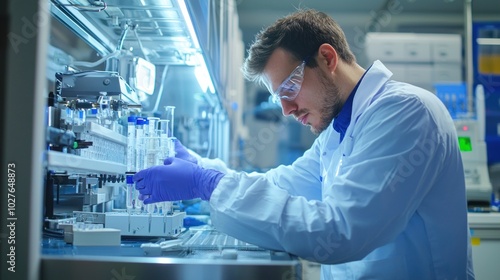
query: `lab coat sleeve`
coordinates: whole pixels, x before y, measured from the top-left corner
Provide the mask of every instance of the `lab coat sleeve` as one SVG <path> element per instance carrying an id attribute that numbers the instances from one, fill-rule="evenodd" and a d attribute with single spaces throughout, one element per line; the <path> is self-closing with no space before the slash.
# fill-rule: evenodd
<path id="1" fill-rule="evenodd" d="M 235 171 L 231 169 L 226 165 L 226 163 L 225 162 L 218 158 L 216 158 L 212 159 L 203 157 L 198 154 L 190 149 L 186 149 L 190 154 L 191 155 L 197 159 L 198 163 L 198 165 L 204 168 L 209 169 L 213 169 L 221 172 L 225 174 L 230 173 Z"/>
<path id="2" fill-rule="evenodd" d="M 206 158 L 201 158 L 198 160 L 198 164 L 202 167 L 206 169 L 213 169 L 221 172 L 225 174 L 227 174 L 235 171 L 231 169 L 227 166 L 225 162 L 220 159 L 216 158 L 212 159 Z"/>
<path id="3" fill-rule="evenodd" d="M 265 173 L 261 174 L 255 172 L 250 175 L 252 176 L 264 176 L 275 185 L 289 192 L 291 195 L 302 196 L 309 200 L 321 200 L 321 182 L 319 178 L 319 153 L 318 140 L 317 138 L 312 147 L 304 153 L 304 155 L 298 159 L 291 165 L 280 165 L 279 167 L 272 169 Z M 235 170 L 231 169 L 221 160 L 217 158 L 213 159 L 205 158 L 190 150 L 187 150 L 198 160 L 198 164 L 204 168 L 217 170 L 227 175 L 237 172 Z"/>
<path id="4" fill-rule="evenodd" d="M 252 176 L 244 173 L 235 173 L 224 177 L 214 191 L 210 200 L 212 220 L 216 228 L 241 240 L 274 250 L 283 250 L 312 261 L 331 264 L 359 260 L 375 249 L 396 238 L 403 230 L 433 183 L 442 163 L 442 147 L 433 117 L 418 98 L 404 96 L 381 98 L 362 114 L 353 135 L 348 141 L 353 141 L 354 145 L 349 155 L 344 157 L 338 174 L 329 186 L 324 186 L 324 199 L 320 201 L 292 195 L 284 189 L 278 187 L 266 177 L 261 175 Z"/>
<path id="5" fill-rule="evenodd" d="M 322 137 L 322 135 L 316 139 L 311 148 L 306 151 L 302 157 L 298 158 L 292 165 L 281 165 L 276 168 L 272 169 L 265 173 L 266 178 L 279 187 L 287 191 L 292 195 L 303 196 L 309 200 L 314 199 L 321 200 L 321 187 L 319 161 L 319 148 Z M 214 169 L 226 174 L 236 172 L 235 170 L 231 169 L 221 160 L 217 158 L 213 159 L 205 158 L 190 150 L 187 150 L 198 160 L 198 164 L 202 167 L 208 169 Z M 252 176 L 260 176 L 256 173 L 252 173 Z"/>

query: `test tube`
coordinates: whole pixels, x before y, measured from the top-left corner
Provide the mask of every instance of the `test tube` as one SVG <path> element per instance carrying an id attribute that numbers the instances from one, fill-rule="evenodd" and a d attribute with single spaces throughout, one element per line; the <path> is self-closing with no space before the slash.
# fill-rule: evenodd
<path id="1" fill-rule="evenodd" d="M 147 167 L 150 167 L 155 165 L 158 164 L 158 159 L 160 156 L 158 149 L 159 149 L 159 139 L 157 131 L 157 127 L 159 119 L 160 118 L 154 117 L 148 117 L 149 125 L 148 129 L 149 131 L 148 133 L 149 137 L 147 140 Z"/>
<path id="2" fill-rule="evenodd" d="M 168 157 L 170 148 L 170 142 L 168 136 L 169 124 L 170 120 L 159 120 L 158 122 L 159 126 L 160 142 L 160 155 L 158 158 L 158 165 L 162 165 L 165 158 Z"/>
<path id="3" fill-rule="evenodd" d="M 134 202 L 133 204 L 134 198 L 134 188 L 133 175 L 129 174 L 127 174 L 126 177 L 126 187 L 127 185 L 126 192 L 126 207 L 128 212 L 130 212 L 134 207 Z"/>
<path id="4" fill-rule="evenodd" d="M 177 138 L 173 137 L 169 137 L 171 138 L 168 138 L 168 157 L 175 157 L 175 139 Z"/>
<path id="5" fill-rule="evenodd" d="M 167 147 L 168 147 L 167 153 L 168 153 L 167 157 L 175 157 L 175 150 L 174 123 L 174 114 L 175 106 L 165 106 L 167 120 L 169 120 L 168 130 L 167 132 L 168 138 L 167 143 L 168 143 Z M 168 213 L 171 213 L 172 207 L 170 203 L 170 209 L 168 209 Z M 164 206 L 168 206 L 165 203 Z"/>
<path id="6" fill-rule="evenodd" d="M 174 134 L 174 114 L 175 106 L 165 106 L 166 114 L 166 116 L 169 121 L 169 128 L 167 132 L 169 141 L 168 146 L 168 156 L 170 157 L 174 157 L 175 155 L 175 150 L 174 139 L 175 141 Z"/>
<path id="7" fill-rule="evenodd" d="M 149 120 L 148 118 L 144 118 L 143 131 L 144 137 L 145 139 L 149 138 L 149 131 L 150 133 L 149 126 Z M 145 142 L 146 144 L 146 141 Z"/>
<path id="8" fill-rule="evenodd" d="M 165 106 L 166 114 L 166 119 L 169 120 L 169 127 L 167 133 L 168 133 L 168 137 L 173 137 L 174 135 L 174 114 L 175 106 Z"/>
<path id="9" fill-rule="evenodd" d="M 145 168 L 145 157 L 144 136 L 144 125 L 145 121 L 143 117 L 138 117 L 136 120 L 136 171 L 139 171 Z"/>
<path id="10" fill-rule="evenodd" d="M 139 196 L 140 194 L 138 190 L 134 190 L 134 200 L 135 204 L 134 204 L 136 212 L 142 212 L 142 208 L 144 204 L 143 205 L 143 201 L 139 199 Z"/>
<path id="11" fill-rule="evenodd" d="M 168 201 L 164 201 L 166 202 L 161 202 L 162 206 L 163 213 L 161 214 L 168 215 L 166 214 L 171 214 L 172 212 L 172 202 Z"/>
<path id="12" fill-rule="evenodd" d="M 151 203 L 147 205 L 146 204 L 146 209 L 149 214 L 153 214 L 154 212 L 155 207 L 155 203 Z"/>
<path id="13" fill-rule="evenodd" d="M 128 117 L 127 136 L 127 172 L 135 172 L 136 170 L 136 156 L 135 152 L 136 144 L 136 116 L 132 115 Z"/>
<path id="14" fill-rule="evenodd" d="M 61 112 L 61 121 L 64 125 L 65 128 L 71 127 L 73 125 L 74 119 L 74 113 L 72 109 L 68 107 L 64 107 L 62 111 Z"/>
<path id="15" fill-rule="evenodd" d="M 149 122 L 148 118 L 144 118 L 143 133 L 143 141 L 142 141 L 144 153 L 144 163 L 142 169 L 148 168 L 151 167 L 151 166 L 148 159 L 150 151 L 149 148 L 150 135 L 148 134 L 150 133 L 149 126 Z"/>
<path id="16" fill-rule="evenodd" d="M 157 136 L 157 129 L 158 123 L 160 119 L 156 117 L 148 117 L 149 125 L 149 135 L 153 137 L 153 136 Z"/>
<path id="17" fill-rule="evenodd" d="M 84 125 L 86 120 L 86 111 L 83 109 L 77 109 L 74 111 L 73 118 L 74 116 L 73 124 L 76 125 Z"/>
<path id="18" fill-rule="evenodd" d="M 110 104 L 110 97 L 108 96 L 100 96 L 98 99 L 99 106 L 97 119 L 98 118 L 99 119 L 99 123 L 103 126 L 109 129 L 111 129 L 111 118 L 110 120 L 111 110 L 109 106 Z"/>

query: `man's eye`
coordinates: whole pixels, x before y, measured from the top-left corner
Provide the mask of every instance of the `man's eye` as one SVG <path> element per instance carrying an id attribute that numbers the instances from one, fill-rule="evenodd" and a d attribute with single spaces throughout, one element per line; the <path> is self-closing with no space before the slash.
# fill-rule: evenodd
<path id="1" fill-rule="evenodd" d="M 289 85 L 291 86 L 283 87 L 280 93 L 283 93 L 281 94 L 285 93 L 294 92 L 296 89 L 296 85 Z"/>

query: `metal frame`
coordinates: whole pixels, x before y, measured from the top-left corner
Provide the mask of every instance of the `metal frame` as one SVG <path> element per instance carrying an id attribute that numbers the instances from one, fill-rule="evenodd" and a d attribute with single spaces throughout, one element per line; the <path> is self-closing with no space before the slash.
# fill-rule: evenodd
<path id="1" fill-rule="evenodd" d="M 133 279 L 137 280 L 166 279 L 208 279 L 212 280 L 235 279 L 246 280 L 263 279 L 302 279 L 300 260 L 282 261 L 278 260 L 271 263 L 267 260 L 213 260 L 135 257 L 72 257 L 44 256 L 42 260 L 42 279 L 52 280 L 67 279 L 77 280 L 100 279 Z"/>

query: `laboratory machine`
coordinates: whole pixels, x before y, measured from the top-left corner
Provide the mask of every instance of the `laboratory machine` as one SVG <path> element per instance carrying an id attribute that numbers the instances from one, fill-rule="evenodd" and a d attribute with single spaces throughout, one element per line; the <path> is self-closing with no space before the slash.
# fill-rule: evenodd
<path id="1" fill-rule="evenodd" d="M 172 201 L 144 205 L 134 185 L 133 176 L 136 172 L 162 163 L 165 158 L 175 156 L 174 143 L 176 138 L 202 156 L 220 158 L 228 162 L 230 148 L 237 142 L 229 138 L 229 119 L 241 120 L 240 112 L 228 111 L 230 104 L 242 101 L 228 92 L 241 92 L 243 77 L 236 74 L 243 58 L 243 45 L 236 26 L 237 15 L 233 1 L 148 0 L 142 1 L 81 1 L 51 0 L 46 7 L 40 7 L 49 20 L 39 27 L 39 34 L 49 33 L 48 40 L 40 43 L 46 52 L 46 67 L 39 69 L 38 77 L 45 80 L 41 102 L 32 101 L 34 106 L 40 105 L 36 119 L 44 122 L 42 129 L 30 131 L 32 140 L 43 148 L 40 164 L 33 165 L 35 179 L 29 189 L 18 188 L 19 209 L 24 201 L 41 201 L 30 206 L 40 210 L 34 216 L 29 230 L 17 230 L 18 249 L 16 259 L 19 269 L 24 265 L 36 263 L 39 267 L 26 269 L 30 279 L 208 279 L 294 279 L 301 277 L 301 261 L 286 252 L 277 252 L 238 240 L 219 231 L 213 227 L 207 214 L 193 215 L 187 212 L 185 205 L 199 202 Z M 30 247 L 23 256 L 23 246 Z M 25 178 L 18 178 L 20 186 Z M 186 222 L 196 220 L 196 225 Z"/>
<path id="2" fill-rule="evenodd" d="M 449 84 L 445 86 L 441 85 L 437 87 L 437 94 L 445 104 L 454 118 L 454 121 L 457 132 L 459 146 L 462 156 L 466 182 L 467 197 L 469 209 L 473 211 L 483 209 L 489 212 L 493 190 L 489 175 L 486 143 L 484 139 L 485 131 L 484 94 L 484 88 L 481 84 L 475 87 L 475 116 L 471 116 L 467 111 L 465 92 L 465 84 Z"/>

